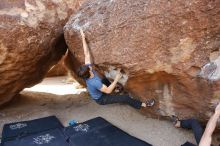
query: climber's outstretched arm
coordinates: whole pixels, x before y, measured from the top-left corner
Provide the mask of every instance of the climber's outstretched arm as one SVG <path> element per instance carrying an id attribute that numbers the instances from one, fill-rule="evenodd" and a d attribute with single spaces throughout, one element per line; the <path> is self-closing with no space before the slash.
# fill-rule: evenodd
<path id="1" fill-rule="evenodd" d="M 92 64 L 93 62 L 91 56 L 90 51 L 87 44 L 86 40 L 85 35 L 82 29 L 80 27 L 80 31 L 82 38 L 83 46 L 85 58 L 85 64 Z"/>

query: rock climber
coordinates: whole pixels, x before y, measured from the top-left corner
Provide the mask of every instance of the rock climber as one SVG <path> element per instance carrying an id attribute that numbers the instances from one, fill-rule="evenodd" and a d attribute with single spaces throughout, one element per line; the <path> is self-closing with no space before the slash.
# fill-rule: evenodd
<path id="1" fill-rule="evenodd" d="M 85 58 L 85 64 L 81 66 L 78 70 L 78 76 L 82 78 L 86 81 L 87 88 L 89 93 L 93 100 L 95 100 L 97 104 L 103 105 L 115 103 L 123 103 L 128 104 L 133 107 L 137 109 L 139 109 L 142 107 L 150 107 L 154 105 L 155 104 L 155 100 L 153 99 L 149 99 L 144 102 L 142 102 L 133 98 L 129 95 L 128 94 L 120 95 L 111 95 L 122 75 L 119 69 L 117 71 L 116 77 L 112 83 L 105 78 L 103 79 L 100 78 L 97 73 L 94 69 L 91 54 L 86 41 L 85 35 L 82 29 L 80 29 L 80 31 L 82 39 L 84 52 Z"/>

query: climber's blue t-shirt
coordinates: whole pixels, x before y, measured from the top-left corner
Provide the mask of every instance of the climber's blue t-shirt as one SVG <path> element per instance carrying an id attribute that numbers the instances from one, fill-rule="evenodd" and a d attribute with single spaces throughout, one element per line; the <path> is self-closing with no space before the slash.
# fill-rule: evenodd
<path id="1" fill-rule="evenodd" d="M 96 70 L 92 70 L 94 74 L 94 77 L 92 78 L 90 78 L 86 80 L 87 88 L 91 97 L 95 100 L 99 99 L 103 94 L 100 90 L 101 89 L 103 84 L 102 81 L 95 71 Z M 87 66 L 91 66 L 90 64 Z"/>

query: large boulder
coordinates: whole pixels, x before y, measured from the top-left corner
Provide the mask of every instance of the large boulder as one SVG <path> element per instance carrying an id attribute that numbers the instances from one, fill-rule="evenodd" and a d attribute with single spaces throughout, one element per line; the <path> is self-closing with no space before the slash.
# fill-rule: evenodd
<path id="1" fill-rule="evenodd" d="M 147 108 L 144 112 L 156 116 L 169 116 L 175 114 L 181 118 L 192 117 L 196 117 L 202 120 L 206 120 L 212 112 L 214 105 L 220 100 L 220 88 L 218 80 L 220 75 L 219 53 L 220 45 L 220 1 L 200 0 L 171 0 L 102 0 L 93 0 L 82 5 L 76 14 L 73 15 L 64 28 L 65 38 L 70 51 L 68 61 L 69 66 L 71 66 L 72 72 L 75 73 L 79 65 L 83 64 L 84 58 L 81 39 L 79 32 L 80 27 L 84 30 L 94 61 L 100 71 L 104 72 L 108 78 L 114 77 L 115 73 L 114 69 L 118 67 L 122 68 L 124 73 L 122 82 L 127 90 L 135 97 L 143 100 L 154 97 L 158 103 L 152 108 Z"/>
<path id="2" fill-rule="evenodd" d="M 66 51 L 67 47 L 65 43 L 63 32 L 63 28 L 69 17 L 80 5 L 81 0 L 1 0 L 0 5 L 0 78 L 1 76 L 0 85 L 0 105 L 9 101 L 12 97 L 23 89 L 23 88 L 31 86 L 41 81 L 47 72 L 53 65 L 57 63 L 62 56 Z"/>

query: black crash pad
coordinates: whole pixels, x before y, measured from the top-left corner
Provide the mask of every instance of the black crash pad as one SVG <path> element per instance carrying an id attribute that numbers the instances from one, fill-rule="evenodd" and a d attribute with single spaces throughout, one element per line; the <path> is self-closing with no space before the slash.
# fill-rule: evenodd
<path id="1" fill-rule="evenodd" d="M 15 140 L 10 141 L 6 141 L 3 145 L 4 146 L 69 146 L 69 144 L 67 143 L 65 138 L 61 130 L 57 128 L 58 129 L 53 129 L 46 131 L 35 134 L 30 135 L 25 137 L 15 139 Z"/>
<path id="2" fill-rule="evenodd" d="M 17 122 L 15 123 L 5 124 L 3 128 L 2 137 L 2 142 L 4 145 L 4 142 L 13 140 L 18 139 L 41 132 L 53 129 L 60 128 L 58 129 L 63 129 L 63 126 L 59 120 L 54 116 L 49 116 L 51 117 L 47 117 L 33 120 L 27 121 Z"/>
<path id="3" fill-rule="evenodd" d="M 74 126 L 70 126 L 63 129 L 64 133 L 69 142 L 70 146 L 151 146 L 151 144 L 149 144 L 128 134 L 120 129 L 116 127 L 104 119 L 100 117 L 98 117 L 91 120 L 78 124 Z"/>
<path id="4" fill-rule="evenodd" d="M 57 118 L 54 116 L 49 117 L 28 121 L 19 122 L 15 123 L 7 124 L 4 126 L 3 133 L 3 138 L 2 142 L 3 142 L 1 146 L 151 146 L 151 145 L 130 135 L 118 128 L 113 125 L 104 119 L 100 117 L 92 119 L 82 123 L 64 128 Z"/>

